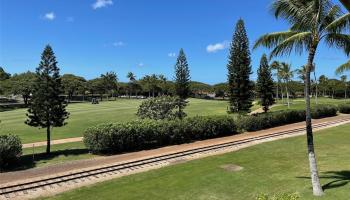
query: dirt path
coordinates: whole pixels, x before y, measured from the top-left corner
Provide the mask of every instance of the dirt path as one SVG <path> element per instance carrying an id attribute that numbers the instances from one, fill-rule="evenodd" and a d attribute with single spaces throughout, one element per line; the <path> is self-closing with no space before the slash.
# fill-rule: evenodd
<path id="1" fill-rule="evenodd" d="M 31 181 L 32 180 L 37 180 L 42 178 L 60 174 L 65 174 L 82 170 L 95 168 L 99 166 L 104 166 L 122 162 L 131 161 L 153 157 L 197 148 L 241 140 L 263 135 L 305 127 L 305 122 L 298 123 L 282 126 L 264 130 L 237 135 L 201 141 L 186 144 L 169 146 L 161 148 L 136 152 L 122 154 L 118 155 L 101 157 L 64 163 L 43 167 L 35 168 L 27 170 L 12 172 L 0 173 L 0 185 L 5 185 Z M 329 122 L 342 119 L 350 119 L 350 115 L 341 115 L 329 118 L 314 120 L 312 121 L 315 125 L 320 123 Z M 292 136 L 303 134 L 305 132 L 300 132 Z M 320 130 L 325 128 L 320 128 Z"/>
<path id="2" fill-rule="evenodd" d="M 51 140 L 51 145 L 60 144 L 76 142 L 79 142 L 83 140 L 83 137 L 77 137 L 73 138 L 70 138 L 54 140 Z M 39 142 L 23 144 L 22 147 L 25 148 L 29 148 L 33 147 L 34 144 L 34 147 L 46 146 L 46 141 L 42 141 L 44 142 Z"/>

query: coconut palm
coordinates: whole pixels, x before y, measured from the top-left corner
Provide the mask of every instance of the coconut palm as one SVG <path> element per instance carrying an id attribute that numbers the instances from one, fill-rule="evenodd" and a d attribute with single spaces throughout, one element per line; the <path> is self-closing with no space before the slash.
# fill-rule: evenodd
<path id="1" fill-rule="evenodd" d="M 291 65 L 284 62 L 282 62 L 281 65 L 279 72 L 279 75 L 282 79 L 284 81 L 286 94 L 287 96 L 287 103 L 289 109 L 290 107 L 289 92 L 289 88 L 288 88 L 291 78 L 293 78 L 293 71 L 291 69 Z"/>
<path id="2" fill-rule="evenodd" d="M 345 75 L 343 75 L 339 78 L 341 78 L 341 82 L 343 83 L 345 92 L 345 101 L 347 98 L 347 86 L 348 88 L 347 81 L 347 76 Z"/>
<path id="3" fill-rule="evenodd" d="M 127 77 L 129 80 L 129 98 L 131 97 L 134 84 L 135 80 L 136 82 L 136 77 L 132 72 L 128 72 Z"/>
<path id="4" fill-rule="evenodd" d="M 313 64 L 311 69 L 311 73 L 312 71 L 314 76 L 315 90 L 315 101 L 317 105 L 318 103 L 318 82 L 315 70 L 315 64 Z M 306 74 L 306 67 L 304 64 L 303 66 L 296 70 L 295 71 L 298 75 L 299 78 L 303 81 L 305 80 Z M 305 92 L 304 90 L 304 94 L 305 96 Z"/>
<path id="5" fill-rule="evenodd" d="M 323 192 L 319 179 L 315 153 L 314 148 L 313 136 L 311 119 L 310 90 L 310 75 L 312 66 L 314 62 L 316 51 L 323 40 L 329 47 L 335 47 L 343 50 L 347 56 L 350 52 L 350 35 L 343 33 L 350 28 L 350 14 L 343 15 L 340 6 L 334 4 L 329 0 L 274 0 L 271 7 L 276 19 L 281 18 L 287 21 L 290 25 L 290 30 L 279 32 L 271 33 L 264 35 L 257 40 L 254 47 L 262 46 L 273 49 L 270 55 L 272 57 L 291 54 L 294 48 L 296 53 L 302 54 L 305 50 L 308 54 L 306 69 L 305 83 L 306 107 L 306 119 L 307 139 L 309 160 L 313 190 L 313 194 L 317 196 L 322 196 Z"/>
<path id="6" fill-rule="evenodd" d="M 280 73 L 279 72 L 281 68 L 281 66 L 280 62 L 276 61 L 273 61 L 271 65 L 272 70 L 277 71 L 274 73 L 277 79 L 276 90 L 276 102 L 278 101 L 279 97 L 279 87 L 281 84 L 281 77 L 279 75 Z M 282 102 L 283 100 L 283 92 L 282 94 Z"/>

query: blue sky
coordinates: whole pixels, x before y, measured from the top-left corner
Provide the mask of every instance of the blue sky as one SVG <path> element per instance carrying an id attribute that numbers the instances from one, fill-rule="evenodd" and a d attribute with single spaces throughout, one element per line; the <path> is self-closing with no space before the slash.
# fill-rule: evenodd
<path id="1" fill-rule="evenodd" d="M 34 71 L 40 60 L 40 54 L 46 44 L 51 44 L 56 54 L 62 73 L 73 73 L 89 79 L 94 78 L 108 71 L 115 71 L 121 81 L 126 81 L 126 74 L 130 71 L 134 72 L 138 78 L 150 73 L 164 74 L 168 79 L 172 79 L 177 54 L 180 48 L 184 48 L 190 67 L 192 80 L 204 82 L 212 84 L 226 81 L 226 68 L 228 52 L 227 45 L 231 40 L 236 21 L 240 18 L 244 18 L 251 45 L 261 35 L 269 32 L 285 30 L 289 27 L 285 22 L 276 20 L 268 10 L 271 0 L 240 1 L 236 0 L 178 0 L 174 1 L 166 0 L 0 0 L 0 66 L 10 73 L 20 73 L 28 70 Z M 316 60 L 319 74 L 335 77 L 334 71 L 337 66 L 347 61 L 347 57 L 342 52 L 322 46 L 319 50 Z M 254 73 L 252 79 L 256 78 L 256 71 L 262 53 L 270 53 L 265 49 L 261 48 L 252 52 L 252 65 Z M 279 59 L 290 63 L 296 68 L 304 64 L 306 60 L 306 56 L 295 55 Z"/>

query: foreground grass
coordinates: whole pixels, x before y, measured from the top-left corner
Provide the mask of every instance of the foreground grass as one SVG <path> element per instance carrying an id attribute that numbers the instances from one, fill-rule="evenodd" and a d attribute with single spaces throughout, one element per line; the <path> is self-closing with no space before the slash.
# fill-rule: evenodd
<path id="1" fill-rule="evenodd" d="M 310 182 L 305 137 L 303 136 L 257 145 L 240 151 L 193 161 L 143 173 L 129 176 L 98 184 L 90 187 L 85 187 L 53 197 L 46 199 L 55 200 L 78 199 L 90 200 L 109 199 L 181 199 L 229 199 L 242 200 L 253 199 L 258 193 L 266 193 L 270 194 L 284 192 L 299 193 L 302 199 L 326 199 L 330 200 L 341 199 L 350 199 L 350 167 L 349 163 L 350 157 L 349 141 L 350 137 L 350 124 L 340 127 L 324 130 L 315 135 L 315 141 L 322 184 L 325 189 L 326 195 L 321 198 L 313 198 Z M 226 164 L 235 164 L 243 167 L 243 171 L 235 172 L 229 172 L 219 167 Z"/>
<path id="2" fill-rule="evenodd" d="M 66 126 L 53 129 L 52 139 L 58 139 L 82 136 L 85 129 L 92 126 L 102 123 L 111 122 L 122 122 L 132 120 L 137 118 L 136 115 L 137 109 L 142 100 L 128 99 L 117 99 L 117 101 L 101 102 L 97 105 L 93 105 L 90 103 L 82 103 L 70 104 L 67 109 L 70 113 L 70 117 L 67 121 L 68 123 Z M 46 134 L 44 129 L 40 129 L 27 126 L 24 122 L 26 118 L 26 109 L 17 109 L 12 111 L 0 112 L 0 134 L 7 134 L 9 133 L 19 135 L 23 143 L 27 143 L 41 141 L 46 141 Z M 227 101 L 204 100 L 196 99 L 190 99 L 189 105 L 186 109 L 186 111 L 189 116 L 204 115 L 226 115 L 227 105 L 228 105 Z"/>

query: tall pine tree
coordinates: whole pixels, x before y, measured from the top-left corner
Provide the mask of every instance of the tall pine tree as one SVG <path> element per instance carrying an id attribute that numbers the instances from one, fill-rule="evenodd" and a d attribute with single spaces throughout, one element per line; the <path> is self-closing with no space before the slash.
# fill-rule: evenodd
<path id="1" fill-rule="evenodd" d="M 69 114 L 66 110 L 66 103 L 64 97 L 59 96 L 64 93 L 63 88 L 61 82 L 61 78 L 54 53 L 51 47 L 47 45 L 44 50 L 41 57 L 41 61 L 38 68 L 36 70 L 36 79 L 34 83 L 32 97 L 30 101 L 27 115 L 28 119 L 24 122 L 30 126 L 42 128 L 46 128 L 47 138 L 47 144 L 46 153 L 49 154 L 50 152 L 50 145 L 51 129 L 54 127 L 60 127 L 66 124 L 64 121 L 68 118 Z"/>
<path id="2" fill-rule="evenodd" d="M 256 85 L 257 96 L 259 97 L 259 104 L 262 105 L 263 109 L 265 113 L 268 111 L 270 106 L 274 104 L 275 101 L 274 96 L 274 84 L 273 80 L 270 66 L 269 66 L 267 58 L 265 54 L 261 57 L 260 66 L 257 73 L 258 73 L 258 77 Z"/>
<path id="3" fill-rule="evenodd" d="M 178 111 L 177 116 L 181 119 L 187 115 L 183 112 L 184 108 L 187 104 L 186 99 L 189 97 L 190 93 L 190 73 L 188 65 L 186 56 L 182 48 L 179 53 L 175 67 L 175 90 L 176 94 L 179 98 L 178 105 Z"/>
<path id="4" fill-rule="evenodd" d="M 227 67 L 228 71 L 229 95 L 230 99 L 230 112 L 234 112 L 236 113 L 241 112 L 245 113 L 250 111 L 251 106 L 252 108 L 253 96 L 253 85 L 249 78 L 251 71 L 251 61 L 249 47 L 249 43 L 246 31 L 244 24 L 244 22 L 241 18 L 236 25 L 235 31 L 231 45 L 230 50 Z"/>

